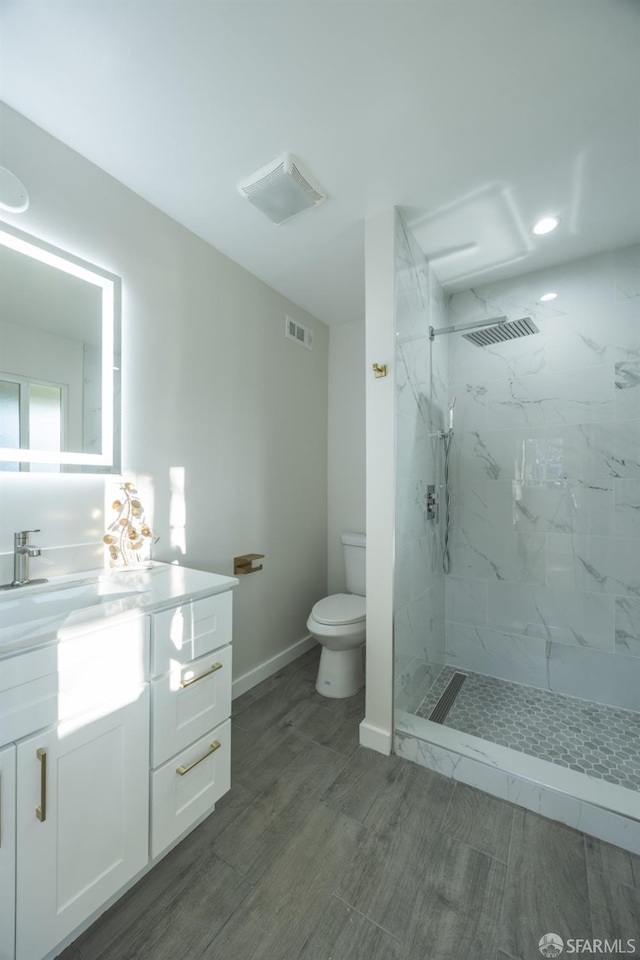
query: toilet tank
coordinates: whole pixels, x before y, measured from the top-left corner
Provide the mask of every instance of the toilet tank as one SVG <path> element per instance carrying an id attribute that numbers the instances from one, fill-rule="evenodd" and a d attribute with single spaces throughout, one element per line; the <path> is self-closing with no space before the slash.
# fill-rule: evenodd
<path id="1" fill-rule="evenodd" d="M 361 533 L 344 533 L 341 537 L 344 553 L 346 577 L 346 588 L 349 593 L 365 596 L 366 590 L 366 535 Z"/>

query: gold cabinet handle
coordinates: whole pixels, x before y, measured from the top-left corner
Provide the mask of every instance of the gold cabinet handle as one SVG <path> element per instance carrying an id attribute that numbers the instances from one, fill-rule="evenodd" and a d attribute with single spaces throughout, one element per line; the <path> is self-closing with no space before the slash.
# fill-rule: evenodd
<path id="1" fill-rule="evenodd" d="M 197 676 L 184 680 L 180 681 L 180 688 L 184 689 L 185 688 L 208 676 L 213 673 L 222 668 L 222 664 L 216 661 L 208 670 Z"/>
<path id="2" fill-rule="evenodd" d="M 47 751 L 43 748 L 38 748 L 36 752 L 37 757 L 41 764 L 40 781 L 41 803 L 36 809 L 36 816 L 38 820 L 42 822 L 46 821 L 47 785 Z"/>
<path id="3" fill-rule="evenodd" d="M 186 767 L 182 765 L 176 768 L 177 775 L 183 776 L 222 746 L 219 741 L 215 740 L 211 743 L 210 747 L 202 756 Z"/>

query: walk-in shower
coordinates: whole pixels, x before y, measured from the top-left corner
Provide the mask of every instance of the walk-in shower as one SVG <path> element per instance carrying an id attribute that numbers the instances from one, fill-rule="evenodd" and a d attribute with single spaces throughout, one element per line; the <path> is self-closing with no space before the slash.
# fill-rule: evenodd
<path id="1" fill-rule="evenodd" d="M 403 756 L 640 852 L 640 244 L 542 270 L 447 292 L 398 217 L 396 338 L 399 378 L 396 395 L 396 447 L 394 655 L 395 750 Z M 427 487 L 440 488 L 442 508 L 436 522 L 429 521 L 425 506 Z M 553 302 L 541 300 L 549 288 L 559 292 Z M 456 396 L 454 433 L 452 398 Z"/>

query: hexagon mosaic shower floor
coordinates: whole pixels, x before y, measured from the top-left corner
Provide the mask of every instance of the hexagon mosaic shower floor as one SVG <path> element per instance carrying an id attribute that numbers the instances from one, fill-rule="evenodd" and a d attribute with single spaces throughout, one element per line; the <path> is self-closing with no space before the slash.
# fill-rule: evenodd
<path id="1" fill-rule="evenodd" d="M 415 713 L 427 719 L 455 673 L 463 673 L 467 677 L 443 725 L 481 738 L 630 789 L 640 791 L 640 713 L 611 707 L 499 679 L 445 666 Z"/>

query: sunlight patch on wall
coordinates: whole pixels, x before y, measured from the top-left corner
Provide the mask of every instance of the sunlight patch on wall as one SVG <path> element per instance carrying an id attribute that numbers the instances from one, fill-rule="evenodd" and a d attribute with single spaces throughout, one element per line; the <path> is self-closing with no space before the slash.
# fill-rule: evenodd
<path id="1" fill-rule="evenodd" d="M 180 551 L 182 555 L 186 555 L 186 513 L 185 490 L 185 467 L 171 467 L 169 471 L 170 493 L 169 516 L 170 540 L 170 546 Z"/>

